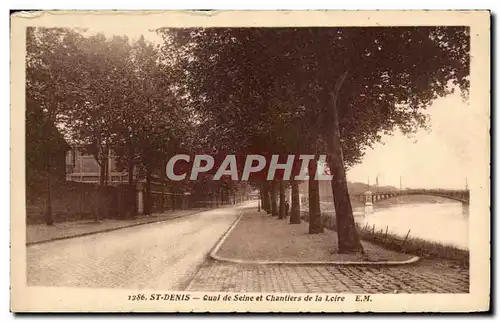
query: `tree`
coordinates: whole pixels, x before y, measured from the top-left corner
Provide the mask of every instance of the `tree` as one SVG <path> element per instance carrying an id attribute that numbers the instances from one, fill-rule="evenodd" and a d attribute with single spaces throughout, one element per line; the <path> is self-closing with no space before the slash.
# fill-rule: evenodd
<path id="1" fill-rule="evenodd" d="M 356 252 L 362 250 L 354 223 L 345 174 L 343 138 L 359 139 L 358 151 L 379 140 L 381 132 L 390 133 L 398 128 L 409 134 L 424 125 L 426 120 L 424 113 L 426 107 L 436 98 L 451 93 L 450 82 L 457 85 L 466 93 L 468 88 L 469 60 L 469 44 L 468 29 L 452 27 L 418 28 L 352 28 L 328 30 L 315 30 L 317 36 L 332 49 L 327 55 L 325 51 L 318 51 L 318 63 L 325 68 L 319 70 L 322 87 L 320 94 L 323 114 L 322 135 L 328 146 L 329 157 L 328 164 L 333 174 L 332 187 L 334 196 L 339 240 L 339 252 Z"/>
<path id="2" fill-rule="evenodd" d="M 61 146 L 61 134 L 55 125 L 64 120 L 64 111 L 74 99 L 73 88 L 64 85 L 78 77 L 72 70 L 66 72 L 66 65 L 60 62 L 74 54 L 74 47 L 70 44 L 79 40 L 78 34 L 70 30 L 62 28 L 38 28 L 30 27 L 26 29 L 27 37 L 26 72 L 26 101 L 27 127 L 26 136 L 27 150 L 26 157 L 29 182 L 33 179 L 32 175 L 43 169 L 47 190 L 45 220 L 47 225 L 53 225 L 51 190 L 53 185 L 53 173 L 56 161 L 52 159 L 54 154 L 60 152 L 65 153 L 66 150 L 61 150 L 62 146 L 67 146 L 66 141 Z"/>
<path id="3" fill-rule="evenodd" d="M 138 167 L 144 174 L 146 180 L 145 191 L 144 213 L 149 214 L 152 210 L 152 193 L 151 184 L 153 173 L 161 172 L 162 193 L 161 198 L 163 204 L 164 183 L 165 179 L 164 175 L 167 156 L 178 149 L 179 139 L 185 135 L 184 126 L 187 117 L 177 102 L 175 93 L 172 87 L 172 69 L 165 61 L 157 47 L 153 44 L 145 41 L 144 37 L 140 37 L 138 41 L 132 43 L 130 59 L 134 67 L 132 74 L 135 90 L 130 93 L 128 103 L 122 105 L 122 129 L 131 129 L 131 131 L 120 131 L 119 139 L 122 143 L 120 151 L 128 151 L 119 155 L 120 159 L 125 159 L 129 168 Z M 129 176 L 129 185 L 131 185 L 131 179 Z"/>
<path id="4" fill-rule="evenodd" d="M 51 123 L 44 111 L 39 106 L 29 99 L 27 99 L 26 104 L 26 192 L 27 198 L 42 195 L 44 191 L 46 196 L 45 223 L 52 226 L 54 222 L 52 211 L 52 201 L 51 194 L 53 185 L 65 180 L 66 169 L 65 158 L 66 151 L 70 148 L 55 125 Z"/>
<path id="5" fill-rule="evenodd" d="M 280 180 L 279 183 L 279 206 L 278 219 L 284 219 L 286 210 L 285 207 L 285 184 L 284 180 Z"/>
<path id="6" fill-rule="evenodd" d="M 308 184 L 309 206 L 308 210 L 309 214 L 309 223 L 310 221 L 309 229 L 309 233 L 314 234 L 320 233 L 324 232 L 324 228 L 322 224 L 320 204 L 319 187 L 318 181 L 314 179 L 314 177 L 317 171 L 317 160 L 313 159 L 309 164 L 309 179 Z"/>
<path id="7" fill-rule="evenodd" d="M 116 36 L 108 38 L 101 34 L 85 36 L 77 30 L 60 28 L 28 28 L 27 83 L 27 98 L 39 105 L 48 117 L 50 122 L 61 124 L 65 135 L 73 144 L 83 148 L 89 153 L 93 154 L 100 168 L 98 191 L 98 206 L 95 212 L 95 220 L 100 219 L 100 207 L 104 186 L 108 185 L 108 157 L 112 149 L 129 173 L 129 188 L 131 194 L 135 193 L 134 176 L 136 168 L 146 170 L 147 191 L 146 206 L 150 204 L 149 187 L 152 172 L 160 166 L 158 160 L 163 160 L 167 150 L 174 147 L 173 141 L 186 134 L 179 130 L 186 123 L 183 112 L 175 102 L 171 71 L 157 48 L 141 39 L 131 45 L 127 37 Z M 127 200 L 134 200 L 136 196 L 132 195 Z M 133 216 L 134 210 L 128 214 Z"/>
<path id="8" fill-rule="evenodd" d="M 299 192 L 298 181 L 296 180 L 291 180 L 291 200 L 290 219 L 290 223 L 293 224 L 300 224 L 301 222 L 300 209 Z"/>
<path id="9" fill-rule="evenodd" d="M 86 146 L 88 151 L 93 154 L 100 168 L 99 182 L 97 190 L 98 200 L 98 205 L 102 204 L 104 189 L 107 184 L 107 173 L 109 156 L 113 148 L 115 154 L 119 150 L 115 145 L 125 131 L 129 134 L 129 144 L 133 139 L 133 133 L 137 124 L 130 123 L 125 126 L 126 120 L 141 121 L 136 117 L 141 114 L 133 108 L 134 99 L 137 95 L 136 84 L 134 77 L 134 67 L 131 60 L 131 48 L 128 38 L 116 36 L 109 39 L 101 34 L 85 37 L 77 46 L 78 54 L 68 64 L 68 68 L 72 68 L 80 73 L 80 77 L 72 86 L 80 88 L 79 99 L 76 103 L 74 108 L 68 110 L 69 128 L 73 142 L 80 146 Z M 133 163 L 135 159 L 131 149 L 127 149 L 130 157 L 129 172 L 129 180 L 133 174 Z M 96 211 L 96 220 L 98 220 L 103 206 L 99 206 Z M 131 197 L 126 200 L 135 200 Z"/>

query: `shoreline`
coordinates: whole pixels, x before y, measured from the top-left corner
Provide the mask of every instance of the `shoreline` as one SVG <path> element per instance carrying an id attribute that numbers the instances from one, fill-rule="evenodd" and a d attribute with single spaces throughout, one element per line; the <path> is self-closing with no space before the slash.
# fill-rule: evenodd
<path id="1" fill-rule="evenodd" d="M 372 243 L 387 249 L 418 256 L 422 258 L 441 259 L 451 261 L 461 267 L 469 267 L 469 250 L 465 250 L 451 245 L 447 245 L 432 241 L 425 240 L 417 237 L 412 237 L 408 235 L 404 236 L 382 229 L 377 230 L 373 227 L 364 226 L 356 221 L 356 226 L 361 239 Z M 335 215 L 332 213 L 321 212 L 323 226 L 328 229 L 336 231 Z M 308 222 L 308 212 L 301 210 L 301 219 Z"/>

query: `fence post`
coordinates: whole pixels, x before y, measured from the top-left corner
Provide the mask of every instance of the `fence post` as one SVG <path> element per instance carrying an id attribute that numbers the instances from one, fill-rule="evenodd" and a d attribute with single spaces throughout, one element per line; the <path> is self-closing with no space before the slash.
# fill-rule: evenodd
<path id="1" fill-rule="evenodd" d="M 138 214 L 141 215 L 143 214 L 144 210 L 144 192 L 141 185 L 137 191 L 137 204 Z"/>
<path id="2" fill-rule="evenodd" d="M 401 246 L 402 248 L 402 250 L 410 233 L 411 229 L 410 229 L 406 235 L 404 240 L 403 241 Z"/>

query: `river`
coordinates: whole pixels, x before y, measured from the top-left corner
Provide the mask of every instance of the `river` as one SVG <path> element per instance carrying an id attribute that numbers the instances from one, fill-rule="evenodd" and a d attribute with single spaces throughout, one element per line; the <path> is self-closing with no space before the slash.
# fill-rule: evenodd
<path id="1" fill-rule="evenodd" d="M 410 237 L 418 237 L 429 241 L 433 241 L 463 249 L 468 249 L 469 243 L 469 206 L 455 201 L 443 199 L 441 201 L 429 203 L 425 202 L 414 203 L 408 202 L 397 203 L 393 202 L 384 205 L 384 200 L 379 204 L 374 204 L 372 213 L 366 213 L 364 207 L 358 207 L 354 208 L 355 220 L 363 226 L 367 225 L 372 228 L 374 224 L 376 230 L 385 229 L 388 227 L 388 231 L 404 237 L 410 229 Z"/>

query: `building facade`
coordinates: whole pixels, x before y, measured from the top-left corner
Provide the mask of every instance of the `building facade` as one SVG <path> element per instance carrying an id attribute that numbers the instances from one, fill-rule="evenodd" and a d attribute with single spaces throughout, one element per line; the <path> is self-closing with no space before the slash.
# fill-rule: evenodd
<path id="1" fill-rule="evenodd" d="M 72 147 L 66 154 L 66 180 L 73 181 L 91 183 L 98 183 L 100 176 L 100 167 L 93 154 L 86 153 L 83 149 Z M 109 153 L 108 160 L 108 167 L 107 176 L 108 174 L 107 183 L 113 185 L 120 184 L 124 184 L 128 182 L 128 173 L 125 171 L 120 171 L 117 165 L 116 158 L 113 153 Z"/>

